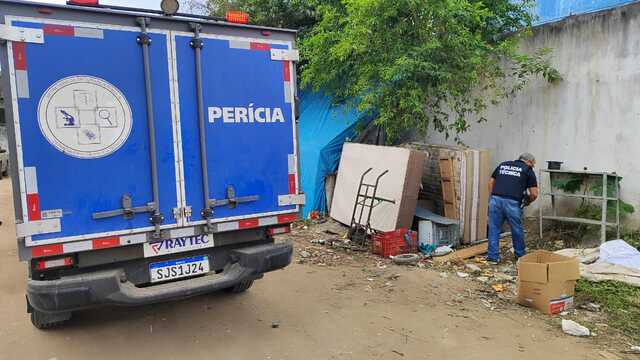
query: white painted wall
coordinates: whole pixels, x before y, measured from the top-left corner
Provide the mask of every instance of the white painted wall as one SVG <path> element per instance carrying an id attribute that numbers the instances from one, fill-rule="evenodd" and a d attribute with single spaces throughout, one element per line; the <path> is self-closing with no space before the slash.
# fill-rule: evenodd
<path id="1" fill-rule="evenodd" d="M 583 15 L 535 28 L 533 37 L 521 44 L 525 52 L 540 47 L 549 47 L 553 49 L 554 66 L 561 72 L 564 80 L 558 84 L 551 85 L 541 80 L 534 81 L 523 91 L 513 98 L 487 110 L 488 123 L 476 124 L 463 136 L 463 142 L 472 147 L 492 149 L 494 164 L 515 158 L 525 150 L 537 156 L 539 166 L 546 166 L 545 160 L 565 161 L 564 168 L 580 170 L 586 167 L 593 171 L 615 171 L 625 178 L 622 183 L 622 197 L 637 208 L 631 219 L 633 223 L 640 224 L 640 3 L 599 13 Z M 427 141 L 433 143 L 447 143 L 439 134 L 429 134 Z"/>

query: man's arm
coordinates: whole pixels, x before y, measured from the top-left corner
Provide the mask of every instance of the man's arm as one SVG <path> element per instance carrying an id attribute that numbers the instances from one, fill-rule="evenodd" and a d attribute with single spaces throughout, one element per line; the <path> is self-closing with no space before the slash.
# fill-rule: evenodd
<path id="1" fill-rule="evenodd" d="M 529 196 L 529 203 L 532 203 L 538 198 L 539 194 L 537 179 L 534 171 L 532 168 L 529 172 L 527 181 L 527 185 Z"/>
<path id="2" fill-rule="evenodd" d="M 489 180 L 488 184 L 489 194 L 492 194 L 495 183 L 495 178 L 491 177 Z"/>

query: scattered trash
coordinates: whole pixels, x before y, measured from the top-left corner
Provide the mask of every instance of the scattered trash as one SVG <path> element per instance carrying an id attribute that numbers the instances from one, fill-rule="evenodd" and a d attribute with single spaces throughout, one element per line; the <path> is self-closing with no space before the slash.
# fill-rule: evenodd
<path id="1" fill-rule="evenodd" d="M 475 273 L 481 272 L 483 270 L 480 267 L 474 264 L 465 264 L 466 267 L 470 272 Z"/>
<path id="2" fill-rule="evenodd" d="M 568 311 L 564 311 L 559 314 L 562 316 L 566 316 L 570 313 Z"/>
<path id="3" fill-rule="evenodd" d="M 392 261 L 396 264 L 399 265 L 416 265 L 420 259 L 420 256 L 416 254 L 402 254 L 395 256 L 391 256 Z"/>
<path id="4" fill-rule="evenodd" d="M 433 253 L 433 256 L 443 256 L 453 252 L 453 249 L 449 246 L 441 246 L 437 248 L 436 248 Z"/>
<path id="5" fill-rule="evenodd" d="M 562 329 L 564 333 L 574 336 L 584 337 L 585 336 L 590 336 L 590 330 L 574 321 L 570 320 L 562 319 Z"/>
<path id="6" fill-rule="evenodd" d="M 489 280 L 489 278 L 485 276 L 480 276 L 476 278 L 476 280 L 482 283 L 487 283 Z"/>
<path id="7" fill-rule="evenodd" d="M 441 276 L 439 277 L 446 278 L 448 277 L 448 274 L 445 272 L 441 272 L 439 275 Z"/>
<path id="8" fill-rule="evenodd" d="M 513 276 L 499 272 L 494 274 L 495 279 L 501 281 L 511 281 L 515 278 Z"/>
<path id="9" fill-rule="evenodd" d="M 640 354 L 640 346 L 631 346 L 629 353 L 636 354 Z"/>
<path id="10" fill-rule="evenodd" d="M 389 276 L 386 278 L 389 280 L 397 280 L 400 276 L 400 274 L 393 274 Z"/>
<path id="11" fill-rule="evenodd" d="M 469 274 L 467 273 L 461 272 L 457 272 L 457 276 L 461 278 L 465 278 L 469 277 Z"/>
<path id="12" fill-rule="evenodd" d="M 500 293 L 504 291 L 504 289 L 505 289 L 503 284 L 493 284 L 491 286 L 496 293 Z"/>
<path id="13" fill-rule="evenodd" d="M 392 352 L 402 357 L 406 356 L 403 354 L 405 353 L 400 352 L 396 350 L 392 350 Z"/>
<path id="14" fill-rule="evenodd" d="M 303 250 L 300 252 L 300 256 L 303 258 L 307 258 L 311 257 L 311 253 L 305 250 Z"/>
<path id="15" fill-rule="evenodd" d="M 601 310 L 601 306 L 592 302 L 590 302 L 588 303 L 582 304 L 580 307 L 583 309 L 593 312 L 598 312 Z"/>
<path id="16" fill-rule="evenodd" d="M 279 328 L 280 324 L 280 322 L 278 321 L 273 321 L 271 325 L 271 328 Z"/>

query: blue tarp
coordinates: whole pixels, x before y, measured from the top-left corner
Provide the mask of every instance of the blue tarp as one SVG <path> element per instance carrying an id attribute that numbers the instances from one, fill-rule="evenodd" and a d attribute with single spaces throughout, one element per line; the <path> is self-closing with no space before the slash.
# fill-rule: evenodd
<path id="1" fill-rule="evenodd" d="M 345 106 L 332 106 L 330 98 L 319 93 L 303 91 L 300 97 L 300 114 L 299 128 L 301 175 L 302 190 L 306 195 L 306 204 L 304 208 L 304 218 L 312 211 L 326 212 L 326 203 L 324 179 L 328 175 L 336 171 L 344 142 L 354 137 L 357 122 L 368 123 L 369 119 L 363 119 L 361 113 L 351 107 Z"/>
<path id="2" fill-rule="evenodd" d="M 536 3 L 536 10 L 539 17 L 538 22 L 540 24 L 561 19 L 568 16 L 592 12 L 636 2 L 638 0 L 538 0 Z"/>

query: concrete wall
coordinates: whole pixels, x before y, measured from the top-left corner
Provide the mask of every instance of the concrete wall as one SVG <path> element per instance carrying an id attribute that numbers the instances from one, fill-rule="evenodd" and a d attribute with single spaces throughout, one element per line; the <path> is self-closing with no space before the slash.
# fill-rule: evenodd
<path id="1" fill-rule="evenodd" d="M 541 80 L 535 80 L 521 93 L 486 111 L 488 123 L 476 124 L 462 137 L 468 146 L 492 149 L 494 164 L 517 157 L 520 152 L 529 151 L 536 155 L 539 166 L 546 166 L 545 160 L 565 161 L 564 168 L 581 170 L 586 167 L 593 171 L 616 171 L 624 177 L 622 184 L 622 197 L 636 207 L 636 212 L 630 220 L 636 225 L 640 222 L 640 5 L 637 3 L 616 9 L 574 17 L 536 28 L 533 36 L 521 45 L 526 52 L 541 47 L 553 48 L 554 65 L 561 73 L 565 80 L 553 86 Z M 439 134 L 429 134 L 427 141 L 433 143 L 447 143 Z"/>

